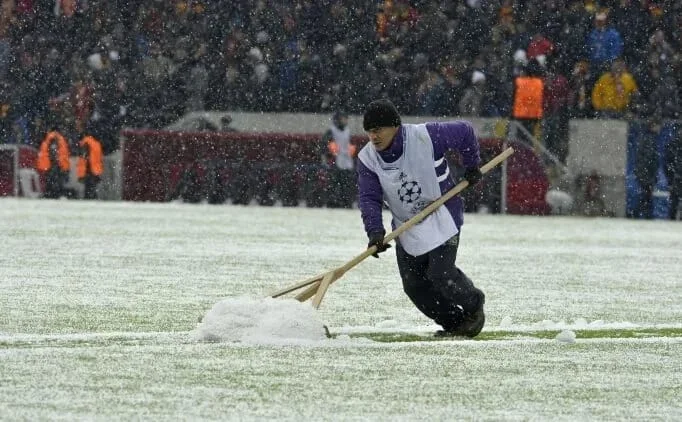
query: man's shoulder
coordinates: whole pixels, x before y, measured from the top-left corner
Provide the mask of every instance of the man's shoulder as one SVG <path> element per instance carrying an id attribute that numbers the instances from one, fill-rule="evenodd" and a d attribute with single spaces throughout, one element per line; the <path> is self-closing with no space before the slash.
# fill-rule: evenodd
<path id="1" fill-rule="evenodd" d="M 449 130 L 460 130 L 464 128 L 472 127 L 472 123 L 469 121 L 461 119 L 453 119 L 455 120 L 440 121 L 436 121 L 426 122 L 424 125 L 426 129 L 430 131 Z"/>
<path id="2" fill-rule="evenodd" d="M 363 146 L 357 155 L 358 161 L 358 165 L 357 165 L 359 173 L 364 174 L 363 170 L 367 171 L 376 172 L 378 165 L 378 154 L 371 143 L 369 142 Z"/>
<path id="3" fill-rule="evenodd" d="M 416 124 L 403 124 L 402 127 L 404 131 L 404 136 L 422 136 L 428 134 L 427 123 L 420 123 Z"/>
<path id="4" fill-rule="evenodd" d="M 321 137 L 322 140 L 327 141 L 333 138 L 333 133 L 331 128 L 327 128 L 323 133 Z"/>
<path id="5" fill-rule="evenodd" d="M 358 157 L 360 158 L 365 157 L 370 157 L 368 156 L 375 152 L 372 146 L 371 142 L 367 142 L 360 150 L 358 153 Z"/>

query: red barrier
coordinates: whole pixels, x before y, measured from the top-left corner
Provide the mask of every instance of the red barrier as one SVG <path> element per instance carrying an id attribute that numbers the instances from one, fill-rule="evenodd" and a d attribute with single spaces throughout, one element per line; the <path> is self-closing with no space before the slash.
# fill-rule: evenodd
<path id="1" fill-rule="evenodd" d="M 37 158 L 37 149 L 26 145 L 0 145 L 0 196 L 28 196 L 32 197 L 39 196 L 43 189 L 44 182 L 35 169 L 35 165 Z"/>
<path id="2" fill-rule="evenodd" d="M 220 179 L 220 183 L 232 186 L 233 201 L 239 203 L 248 202 L 248 197 L 259 196 L 264 204 L 272 203 L 271 192 L 300 189 L 302 181 L 314 178 L 312 189 L 325 189 L 326 178 L 318 169 L 321 161 L 319 147 L 319 134 L 216 132 L 194 132 L 139 130 L 127 130 L 123 132 L 122 199 L 136 201 L 166 201 L 174 198 L 174 194 L 183 175 L 194 179 L 197 184 L 205 186 L 214 178 Z M 543 199 L 549 185 L 542 164 L 532 150 L 520 144 L 511 144 L 518 150 L 509 162 L 507 199 L 508 212 L 523 214 L 547 214 L 549 210 Z M 480 139 L 482 155 L 492 156 L 502 151 L 502 141 L 498 139 Z M 367 142 L 366 136 L 354 136 L 351 141 L 360 148 Z"/>

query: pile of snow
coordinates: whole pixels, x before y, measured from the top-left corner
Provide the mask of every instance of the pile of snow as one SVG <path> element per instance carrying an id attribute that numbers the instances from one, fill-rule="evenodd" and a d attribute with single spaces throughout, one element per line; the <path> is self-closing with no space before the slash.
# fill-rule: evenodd
<path id="1" fill-rule="evenodd" d="M 292 299 L 254 298 L 241 297 L 225 299 L 215 304 L 206 314 L 191 335 L 196 341 L 229 342 L 239 342 L 253 344 L 265 344 L 294 343 L 298 341 L 318 341 L 326 338 L 325 327 L 315 309 L 308 303 L 302 303 Z"/>
<path id="2" fill-rule="evenodd" d="M 571 344 L 576 342 L 576 335 L 574 331 L 570 330 L 563 330 L 554 338 L 560 343 L 564 343 Z"/>

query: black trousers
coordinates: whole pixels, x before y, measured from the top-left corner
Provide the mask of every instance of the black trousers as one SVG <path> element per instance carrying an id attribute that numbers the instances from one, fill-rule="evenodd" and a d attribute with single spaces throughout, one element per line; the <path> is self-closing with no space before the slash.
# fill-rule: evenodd
<path id="1" fill-rule="evenodd" d="M 46 174 L 46 186 L 45 191 L 43 195 L 44 198 L 56 199 L 66 195 L 66 192 L 64 186 L 68 179 L 68 172 L 62 171 L 53 164 L 53 166 Z"/>
<path id="2" fill-rule="evenodd" d="M 84 188 L 85 186 L 84 193 L 84 199 L 97 199 L 97 186 L 100 180 L 101 179 L 97 176 L 89 174 L 83 178 Z"/>
<path id="3" fill-rule="evenodd" d="M 329 180 L 327 206 L 331 208 L 352 208 L 353 202 L 357 195 L 356 190 L 356 174 L 354 170 L 344 170 L 333 166 L 329 171 Z"/>
<path id="4" fill-rule="evenodd" d="M 468 316 L 483 306 L 485 299 L 483 292 L 475 287 L 473 283 L 455 264 L 459 240 L 459 233 L 440 246 L 425 254 L 418 256 L 413 256 L 407 253 L 397 241 L 396 248 L 397 261 L 405 293 L 420 311 L 440 325 L 446 330 L 454 329 Z"/>

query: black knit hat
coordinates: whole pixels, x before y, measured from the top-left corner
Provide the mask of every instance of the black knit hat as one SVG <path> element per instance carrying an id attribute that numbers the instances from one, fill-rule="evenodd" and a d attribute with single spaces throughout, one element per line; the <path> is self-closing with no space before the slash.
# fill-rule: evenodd
<path id="1" fill-rule="evenodd" d="M 389 99 L 380 99 L 372 102 L 368 105 L 364 113 L 363 126 L 365 131 L 383 127 L 396 127 L 401 125 L 401 118 L 394 104 Z"/>

